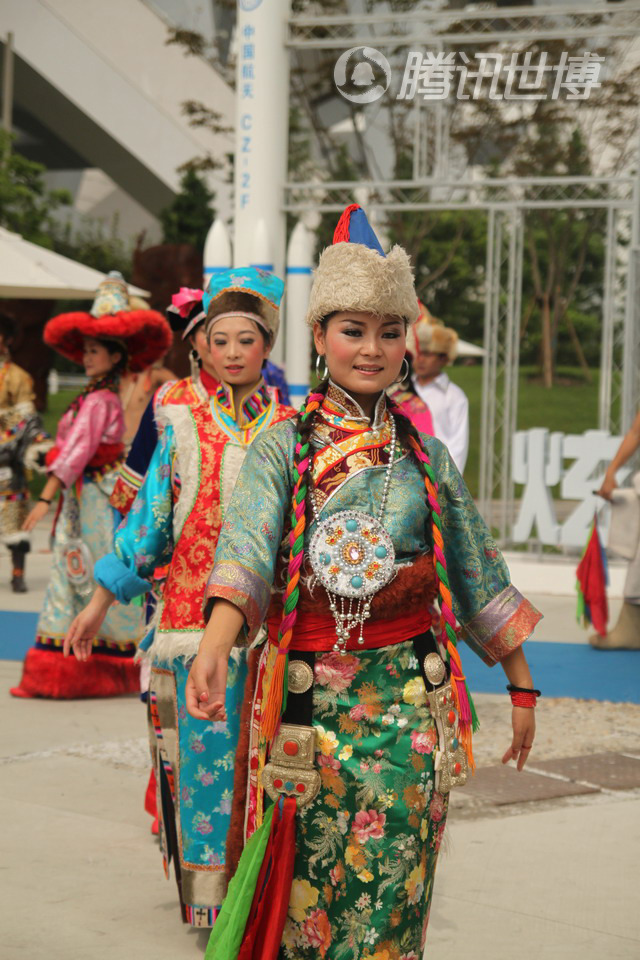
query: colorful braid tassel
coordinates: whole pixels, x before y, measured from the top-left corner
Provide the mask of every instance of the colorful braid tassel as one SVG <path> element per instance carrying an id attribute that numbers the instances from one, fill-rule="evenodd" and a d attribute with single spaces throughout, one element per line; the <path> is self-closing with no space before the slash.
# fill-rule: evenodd
<path id="1" fill-rule="evenodd" d="M 438 484 L 430 461 L 426 452 L 414 437 L 410 437 L 409 442 L 423 468 L 428 501 L 431 512 L 435 567 L 443 625 L 441 638 L 450 666 L 452 688 L 458 713 L 458 738 L 465 751 L 470 768 L 475 771 L 475 764 L 472 747 L 472 733 L 478 729 L 479 723 L 474 703 L 463 673 L 461 660 L 457 645 L 456 623 L 452 608 L 452 598 L 448 577 L 442 530 L 441 511 L 438 501 Z"/>
<path id="2" fill-rule="evenodd" d="M 212 930 L 205 955 L 205 960 L 236 960 L 240 949 L 254 898 L 258 880 L 271 832 L 272 822 L 275 806 L 272 805 L 266 812 L 261 826 L 255 831 L 247 842 L 241 855 L 236 873 L 230 882 L 226 896 Z"/>
<path id="3" fill-rule="evenodd" d="M 288 796 L 270 807 L 267 811 L 262 825 L 247 842 L 210 937 L 204 960 L 277 960 L 288 910 L 294 868 L 296 841 L 296 800 Z"/>
<path id="4" fill-rule="evenodd" d="M 304 555 L 304 536 L 306 524 L 306 502 L 307 490 L 305 476 L 309 461 L 309 441 L 303 442 L 299 427 L 295 450 L 295 468 L 297 476 L 292 495 L 291 530 L 289 537 L 290 548 L 287 584 L 284 596 L 283 615 L 278 635 L 277 658 L 272 670 L 265 670 L 262 692 L 261 734 L 268 743 L 273 740 L 287 703 L 288 652 L 297 616 L 297 607 L 299 592 L 300 569 Z M 301 410 L 300 426 L 321 406 L 325 396 L 320 393 L 312 393 Z"/>

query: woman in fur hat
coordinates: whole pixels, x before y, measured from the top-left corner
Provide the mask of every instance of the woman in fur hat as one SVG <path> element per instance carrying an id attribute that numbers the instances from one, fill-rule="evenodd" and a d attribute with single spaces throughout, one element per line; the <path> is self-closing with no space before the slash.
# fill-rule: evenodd
<path id="1" fill-rule="evenodd" d="M 316 271 L 307 317 L 324 371 L 298 418 L 278 425 L 254 442 L 239 476 L 218 545 L 206 596 L 213 609 L 187 684 L 187 709 L 207 723 L 224 721 L 227 665 L 233 646 L 252 644 L 266 616 L 268 629 L 255 691 L 247 769 L 246 846 L 207 950 L 208 958 L 313 959 L 420 957 L 424 945 L 437 856 L 444 829 L 449 788 L 463 783 L 472 758 L 471 733 L 475 717 L 461 667 L 455 621 L 462 623 L 467 644 L 489 664 L 501 663 L 513 688 L 513 736 L 504 757 L 523 768 L 533 741 L 535 693 L 522 647 L 540 616 L 510 583 L 508 569 L 442 443 L 421 435 L 386 399 L 385 391 L 399 376 L 406 347 L 406 327 L 417 318 L 418 308 L 408 256 L 397 246 L 386 256 L 358 206 L 346 209 Z M 438 594 L 445 628 L 438 643 L 430 628 L 430 603 Z"/>
<path id="2" fill-rule="evenodd" d="M 211 396 L 201 393 L 201 377 L 197 377 L 192 403 L 160 403 L 156 409 L 160 438 L 136 498 L 115 538 L 114 551 L 96 564 L 96 579 L 100 585 L 86 609 L 76 618 L 67 636 L 66 650 L 73 646 L 76 657 L 83 661 L 107 611 L 116 600 L 123 604 L 148 591 L 155 567 L 167 563 L 168 569 L 154 628 L 143 645 L 152 662 L 149 696 L 151 741 L 157 779 L 161 843 L 165 866 L 173 859 L 183 922 L 200 927 L 212 926 L 226 891 L 225 846 L 232 800 L 235 752 L 247 666 L 244 654 L 229 658 L 226 703 L 229 721 L 205 730 L 185 712 L 185 686 L 190 662 L 197 651 L 204 627 L 202 597 L 235 479 L 250 446 L 269 426 L 293 415 L 293 410 L 280 404 L 262 379 L 262 369 L 277 334 L 283 283 L 274 275 L 252 267 L 216 273 L 202 301 L 210 362 L 219 380 Z"/>
<path id="3" fill-rule="evenodd" d="M 55 522 L 52 573 L 37 628 L 35 644 L 26 656 L 21 683 L 11 691 L 14 696 L 70 699 L 114 695 L 130 692 L 138 687 L 138 670 L 132 659 L 143 628 L 140 610 L 115 609 L 94 640 L 92 670 L 86 670 L 62 657 L 63 639 L 74 617 L 81 610 L 94 587 L 93 564 L 112 543 L 115 528 L 114 517 L 109 501 L 123 453 L 124 414 L 119 396 L 120 373 L 126 369 L 142 370 L 165 353 L 171 342 L 171 331 L 164 317 L 152 310 L 129 310 L 128 290 L 120 274 L 113 273 L 102 283 L 90 313 L 63 314 L 48 321 L 44 333 L 45 342 L 66 357 L 84 365 L 89 384 L 72 403 L 59 422 L 55 445 L 47 456 L 49 478 L 36 505 L 25 521 L 24 529 L 30 531 L 47 515 L 56 496 L 61 494 Z"/>

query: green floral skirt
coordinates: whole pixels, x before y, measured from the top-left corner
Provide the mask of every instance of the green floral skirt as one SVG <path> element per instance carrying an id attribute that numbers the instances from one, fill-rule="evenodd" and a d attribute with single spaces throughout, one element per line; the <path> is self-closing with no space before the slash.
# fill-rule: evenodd
<path id="1" fill-rule="evenodd" d="M 318 734 L 317 764 L 322 784 L 317 800 L 299 813 L 297 846 L 292 893 L 281 953 L 288 960 L 370 960 L 419 960 L 424 946 L 438 852 L 445 827 L 447 799 L 434 790 L 433 754 L 438 739 L 411 641 L 391 647 L 342 655 L 333 652 L 316 654 L 312 720 Z"/>

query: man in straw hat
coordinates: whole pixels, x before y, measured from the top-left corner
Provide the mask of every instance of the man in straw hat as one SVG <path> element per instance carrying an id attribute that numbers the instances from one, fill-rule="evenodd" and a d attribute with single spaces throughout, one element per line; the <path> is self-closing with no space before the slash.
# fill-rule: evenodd
<path id="1" fill-rule="evenodd" d="M 462 475 L 467 460 L 469 441 L 469 423 L 468 400 L 461 388 L 452 382 L 445 372 L 445 367 L 453 362 L 457 355 L 458 335 L 454 330 L 445 326 L 434 318 L 424 305 L 420 303 L 421 315 L 409 332 L 407 338 L 408 345 L 414 356 L 414 385 L 419 396 L 428 406 L 432 416 L 435 436 L 446 445 L 458 469 Z"/>

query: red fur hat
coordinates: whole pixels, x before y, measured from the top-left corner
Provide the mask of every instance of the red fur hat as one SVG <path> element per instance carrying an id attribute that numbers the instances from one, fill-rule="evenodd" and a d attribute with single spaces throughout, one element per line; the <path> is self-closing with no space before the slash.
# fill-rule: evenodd
<path id="1" fill-rule="evenodd" d="M 128 367 L 132 372 L 140 372 L 158 360 L 167 353 L 173 342 L 173 334 L 166 318 L 156 311 L 148 309 L 127 309 L 129 304 L 124 283 L 111 277 L 101 287 L 106 287 L 109 293 L 99 292 L 91 312 L 73 312 L 59 315 L 49 320 L 44 329 L 44 341 L 62 355 L 81 365 L 84 349 L 84 337 L 121 342 L 127 353 Z"/>

